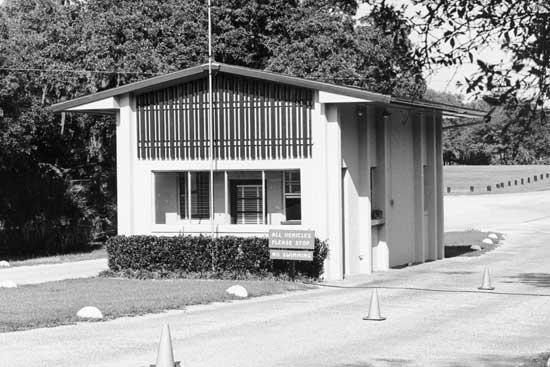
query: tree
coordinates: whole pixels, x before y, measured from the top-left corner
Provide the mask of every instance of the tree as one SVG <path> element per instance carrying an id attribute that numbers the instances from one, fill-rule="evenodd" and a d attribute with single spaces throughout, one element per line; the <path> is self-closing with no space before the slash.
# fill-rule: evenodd
<path id="1" fill-rule="evenodd" d="M 273 56 L 267 65 L 267 69 L 287 74 L 340 84 L 362 87 L 373 91 L 419 99 L 425 91 L 425 83 L 421 73 L 421 65 L 415 61 L 412 46 L 408 38 L 410 29 L 406 28 L 402 14 L 394 9 L 388 9 L 385 18 L 374 12 L 357 22 L 351 15 L 343 11 L 322 12 L 318 10 L 317 6 L 302 7 L 289 18 L 287 29 L 282 38 L 277 40 L 272 47 Z M 403 27 L 402 32 L 395 33 L 395 23 Z"/>
<path id="2" fill-rule="evenodd" d="M 465 62 L 477 62 L 478 72 L 466 80 L 468 92 L 483 92 L 484 100 L 491 105 L 502 105 L 509 101 L 514 104 L 523 101 L 539 109 L 541 118 L 546 115 L 542 107 L 550 98 L 550 3 L 546 0 L 480 0 L 458 1 L 436 0 L 414 0 L 415 5 L 419 7 L 420 21 L 413 20 L 414 27 L 424 38 L 416 55 L 426 63 L 447 66 L 461 64 Z M 510 62 L 501 65 L 489 63 L 478 56 L 477 52 L 489 44 L 496 44 L 510 56 Z"/>
<path id="3" fill-rule="evenodd" d="M 492 115 L 491 122 L 467 126 L 472 121 L 462 118 L 449 119 L 444 122 L 443 133 L 443 146 L 444 164 L 464 164 L 468 165 L 485 164 L 548 164 L 550 160 L 550 126 L 536 114 L 533 119 L 531 106 L 527 104 L 513 104 L 510 100 L 506 105 L 496 108 Z M 481 101 L 464 103 L 460 96 L 449 93 L 444 93 L 428 90 L 425 98 L 436 101 L 480 109 L 488 109 L 487 104 Z"/>
<path id="4" fill-rule="evenodd" d="M 79 241 L 113 231 L 116 188 L 114 122 L 112 118 L 70 115 L 65 119 L 48 111 L 47 105 L 202 63 L 207 61 L 207 23 L 205 2 L 197 0 L 123 0 L 115 2 L 108 0 L 69 1 L 63 0 L 9 0 L 0 10 L 0 104 L 4 114 L 0 126 L 0 174 L 4 186 L 0 192 L 0 248 L 16 243 L 20 251 L 52 251 L 48 244 L 59 243 L 59 251 L 73 246 L 76 235 L 61 237 L 67 233 L 83 233 Z M 355 0 L 290 1 L 276 0 L 230 1 L 214 1 L 213 14 L 214 54 L 217 61 L 286 73 L 292 75 L 366 87 L 376 91 L 414 97 L 421 96 L 425 87 L 407 35 L 409 31 L 398 11 L 389 11 L 385 17 L 377 17 L 376 12 L 357 25 L 353 17 L 357 4 Z M 397 38 L 392 32 L 397 25 L 402 29 Z M 50 187 L 50 191 L 41 189 L 37 182 Z M 25 237 L 22 228 L 30 235 Z"/>

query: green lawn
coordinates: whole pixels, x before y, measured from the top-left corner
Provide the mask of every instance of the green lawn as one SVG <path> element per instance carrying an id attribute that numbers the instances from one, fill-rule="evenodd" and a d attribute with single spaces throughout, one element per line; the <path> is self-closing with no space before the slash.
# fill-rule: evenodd
<path id="1" fill-rule="evenodd" d="M 462 194 L 469 193 L 470 186 L 474 186 L 474 194 L 482 193 L 487 194 L 487 186 L 491 186 L 491 193 L 522 192 L 544 190 L 550 190 L 550 178 L 545 177 L 547 173 L 550 174 L 550 166 L 544 165 L 504 166 L 498 165 L 496 166 L 444 166 L 444 190 L 447 195 L 447 187 L 451 187 L 451 194 Z M 496 188 L 497 183 L 504 183 L 504 188 Z M 537 175 L 537 181 L 534 181 L 534 175 Z M 521 185 L 522 177 L 525 184 Z M 528 177 L 531 183 L 526 182 Z M 514 184 L 514 180 L 517 180 L 517 185 Z M 542 173 L 543 179 L 539 178 Z M 507 185 L 510 180 L 511 186 Z"/>
<path id="2" fill-rule="evenodd" d="M 502 234 L 497 232 L 484 232 L 476 230 L 468 230 L 466 231 L 455 231 L 445 232 L 444 236 L 445 250 L 445 257 L 464 256 L 478 256 L 497 247 L 499 245 L 497 244 L 490 245 L 482 243 L 483 239 L 487 238 L 490 233 L 494 233 L 498 235 L 498 243 L 504 238 Z M 482 249 L 478 251 L 470 251 L 469 247 L 473 245 L 479 245 Z"/>
<path id="3" fill-rule="evenodd" d="M 11 266 L 25 266 L 30 265 L 49 264 L 69 262 L 107 258 L 107 254 L 104 247 L 99 247 L 87 252 L 64 254 L 32 258 L 20 260 L 13 260 L 7 259 Z"/>
<path id="4" fill-rule="evenodd" d="M 312 288 L 300 283 L 271 280 L 251 281 L 212 280 L 145 280 L 102 278 L 87 278 L 45 283 L 36 285 L 28 285 L 13 289 L 0 288 L 0 332 L 46 327 L 73 323 L 77 321 L 76 312 L 84 306 L 94 306 L 99 308 L 107 320 L 123 316 L 131 316 L 165 311 L 171 309 L 181 309 L 188 305 L 199 304 L 236 299 L 224 292 L 230 285 L 239 284 L 245 287 L 251 297 Z"/>

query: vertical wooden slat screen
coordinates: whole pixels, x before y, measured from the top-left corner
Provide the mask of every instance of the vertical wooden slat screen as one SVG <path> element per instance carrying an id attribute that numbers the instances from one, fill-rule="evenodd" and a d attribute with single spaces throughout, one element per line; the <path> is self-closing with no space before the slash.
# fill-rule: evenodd
<path id="1" fill-rule="evenodd" d="M 231 160 L 286 159 L 311 157 L 311 111 L 313 107 L 313 90 L 223 74 L 217 74 L 214 79 L 213 104 L 214 109 L 213 113 L 214 153 L 216 159 Z M 208 103 L 208 86 L 206 77 L 159 90 L 148 92 L 137 96 L 137 120 L 138 158 L 156 160 L 204 160 L 209 158 Z"/>

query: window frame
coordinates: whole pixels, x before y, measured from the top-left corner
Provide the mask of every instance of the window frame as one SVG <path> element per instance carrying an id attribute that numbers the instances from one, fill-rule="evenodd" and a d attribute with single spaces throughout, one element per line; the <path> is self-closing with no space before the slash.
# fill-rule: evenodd
<path id="1" fill-rule="evenodd" d="M 211 220 L 210 206 L 212 198 L 210 196 L 210 173 L 207 171 L 184 171 L 178 173 L 178 198 L 179 202 L 178 209 L 179 220 Z M 201 179 L 205 180 L 199 185 L 206 187 L 197 188 L 193 191 L 193 183 L 195 179 L 196 181 L 199 174 L 205 176 Z M 202 195 L 204 195 L 204 191 L 207 191 L 206 200 L 206 204 L 202 203 L 199 208 L 197 205 L 193 205 L 194 201 L 199 201 L 201 198 L 204 199 L 199 190 L 203 190 Z M 186 191 L 185 196 L 181 194 L 182 189 Z M 194 214 L 194 209 L 197 211 L 202 210 L 202 212 Z M 185 210 L 183 214 L 181 209 L 185 204 Z M 182 198 L 184 198 L 185 203 L 182 206 Z M 207 209 L 207 215 L 204 209 L 205 204 Z M 184 184 L 182 184 L 182 178 L 184 178 Z M 195 181 L 195 185 L 199 184 Z M 195 200 L 193 198 L 195 194 Z"/>

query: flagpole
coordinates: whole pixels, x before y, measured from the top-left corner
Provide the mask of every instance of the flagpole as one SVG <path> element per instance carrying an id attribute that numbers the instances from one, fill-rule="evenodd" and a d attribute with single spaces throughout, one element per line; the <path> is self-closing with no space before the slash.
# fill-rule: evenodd
<path id="1" fill-rule="evenodd" d="M 208 119 L 209 139 L 210 176 L 210 208 L 211 230 L 211 237 L 213 240 L 214 236 L 215 227 L 214 220 L 214 170 L 213 127 L 213 104 L 212 81 L 212 37 L 211 14 L 211 0 L 208 0 L 208 57 L 209 93 Z"/>

